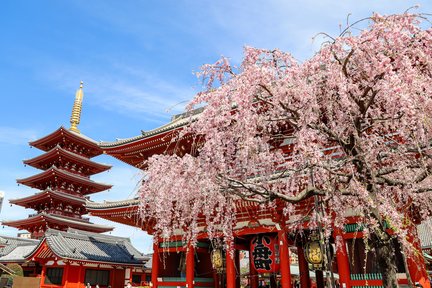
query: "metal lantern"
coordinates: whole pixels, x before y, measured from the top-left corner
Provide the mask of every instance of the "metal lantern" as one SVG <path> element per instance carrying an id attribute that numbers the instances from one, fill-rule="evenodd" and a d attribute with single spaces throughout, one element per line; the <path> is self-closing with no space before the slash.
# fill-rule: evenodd
<path id="1" fill-rule="evenodd" d="M 319 237 L 316 233 L 312 233 L 308 242 L 306 243 L 305 248 L 305 257 L 308 263 L 312 264 L 315 268 L 317 268 L 321 267 L 324 261 L 324 254 L 323 248 L 320 242 Z"/>
<path id="2" fill-rule="evenodd" d="M 223 253 L 221 249 L 214 249 L 211 253 L 211 260 L 212 266 L 218 273 L 222 273 L 223 271 Z"/>

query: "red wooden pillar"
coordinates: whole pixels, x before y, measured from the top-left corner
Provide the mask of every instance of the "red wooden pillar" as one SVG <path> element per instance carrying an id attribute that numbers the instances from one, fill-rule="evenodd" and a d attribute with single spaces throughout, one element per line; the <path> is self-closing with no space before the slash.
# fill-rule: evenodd
<path id="1" fill-rule="evenodd" d="M 152 286 L 154 287 L 158 287 L 158 279 L 157 281 L 159 270 L 159 249 L 158 244 L 154 243 L 153 246 L 152 266 L 152 278 L 151 276 Z"/>
<path id="2" fill-rule="evenodd" d="M 424 260 L 422 253 L 421 245 L 418 236 L 415 225 L 411 223 L 408 228 L 408 240 L 412 245 L 414 250 L 406 256 L 407 264 L 410 276 L 413 283 L 414 284 L 418 282 L 425 288 L 431 288 L 430 283 L 428 277 Z"/>
<path id="3" fill-rule="evenodd" d="M 290 288 L 291 286 L 291 279 L 289 251 L 287 236 L 284 230 L 280 230 L 278 233 L 279 244 L 280 250 L 280 263 L 281 283 L 281 287 L 284 288 Z"/>
<path id="4" fill-rule="evenodd" d="M 195 261 L 194 252 L 194 248 L 193 246 L 189 244 L 187 248 L 186 255 L 186 287 L 191 288 L 195 287 L 194 286 L 194 271 Z"/>
<path id="5" fill-rule="evenodd" d="M 213 269 L 213 274 L 214 288 L 218 288 L 220 287 L 219 278 L 220 280 L 219 274 L 218 274 L 216 269 Z"/>
<path id="6" fill-rule="evenodd" d="M 83 276 L 83 265 L 81 264 L 79 264 L 79 270 L 78 274 L 79 273 L 78 277 L 79 277 L 78 283 L 79 283 L 77 287 L 85 287 L 86 283 L 84 283 L 85 280 Z"/>
<path id="7" fill-rule="evenodd" d="M 333 231 L 336 247 L 336 257 L 338 269 L 339 278 L 340 286 L 344 288 L 344 283 L 345 284 L 347 288 L 351 287 L 350 284 L 350 270 L 348 253 L 346 247 L 346 243 L 343 237 L 343 231 L 339 228 L 334 228 L 334 233 Z"/>
<path id="8" fill-rule="evenodd" d="M 251 252 L 249 255 L 249 262 L 250 272 L 249 270 L 250 278 L 249 276 L 250 286 L 252 288 L 258 288 L 259 283 L 258 274 L 255 268 L 254 267 L 253 258 Z"/>
<path id="9" fill-rule="evenodd" d="M 235 271 L 240 271 L 240 251 L 236 249 L 235 252 L 235 267 L 236 267 Z M 240 272 L 239 275 L 235 275 L 239 277 L 236 277 L 236 287 L 240 287 L 240 279 L 241 281 L 240 276 Z"/>
<path id="10" fill-rule="evenodd" d="M 44 286 L 45 280 L 46 270 L 46 266 L 45 264 L 47 263 L 45 263 L 42 268 L 41 275 L 41 288 L 43 284 Z"/>
<path id="11" fill-rule="evenodd" d="M 227 243 L 226 262 L 226 281 L 227 283 L 226 288 L 235 288 L 236 286 L 236 279 L 235 262 L 233 258 L 234 254 L 235 255 L 234 251 L 230 251 L 230 249 L 234 249 L 234 246 L 229 242 Z"/>
<path id="12" fill-rule="evenodd" d="M 309 274 L 308 263 L 305 258 L 304 251 L 303 247 L 300 244 L 298 247 L 297 245 L 298 257 L 299 266 L 300 276 L 300 284 L 302 288 L 309 288 L 310 286 L 310 278 Z"/>
<path id="13" fill-rule="evenodd" d="M 66 263 L 66 265 L 64 267 L 64 272 L 63 277 L 64 279 L 63 284 L 64 282 L 64 287 L 67 288 L 68 286 L 69 269 L 70 263 Z"/>

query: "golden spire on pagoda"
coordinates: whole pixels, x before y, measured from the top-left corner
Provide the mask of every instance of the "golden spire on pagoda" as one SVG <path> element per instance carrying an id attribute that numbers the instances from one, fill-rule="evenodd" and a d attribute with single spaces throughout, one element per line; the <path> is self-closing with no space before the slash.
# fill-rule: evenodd
<path id="1" fill-rule="evenodd" d="M 70 130 L 77 133 L 81 133 L 80 132 L 77 126 L 80 122 L 80 119 L 82 107 L 82 102 L 84 94 L 83 91 L 83 81 L 80 82 L 80 87 L 77 91 L 75 97 L 75 99 L 70 120 L 71 126 L 69 129 Z"/>

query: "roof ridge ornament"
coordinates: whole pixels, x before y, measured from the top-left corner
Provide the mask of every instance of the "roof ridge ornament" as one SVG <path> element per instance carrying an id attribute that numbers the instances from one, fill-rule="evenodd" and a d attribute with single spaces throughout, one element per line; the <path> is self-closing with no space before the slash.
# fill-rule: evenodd
<path id="1" fill-rule="evenodd" d="M 69 130 L 80 134 L 80 132 L 78 128 L 79 122 L 80 124 L 80 119 L 82 107 L 82 102 L 84 94 L 83 91 L 83 80 L 82 82 L 81 80 L 79 89 L 76 92 L 75 99 L 70 120 L 71 126 Z"/>

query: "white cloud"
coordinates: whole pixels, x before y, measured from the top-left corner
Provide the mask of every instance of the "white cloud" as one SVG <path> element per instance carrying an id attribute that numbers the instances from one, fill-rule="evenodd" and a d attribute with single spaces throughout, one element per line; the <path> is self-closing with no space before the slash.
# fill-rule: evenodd
<path id="1" fill-rule="evenodd" d="M 14 127 L 10 127 L 0 126 L 0 143 L 8 144 L 13 145 L 26 145 L 29 141 L 34 140 L 35 140 L 38 133 L 34 130 L 28 129 L 22 129 Z"/>

